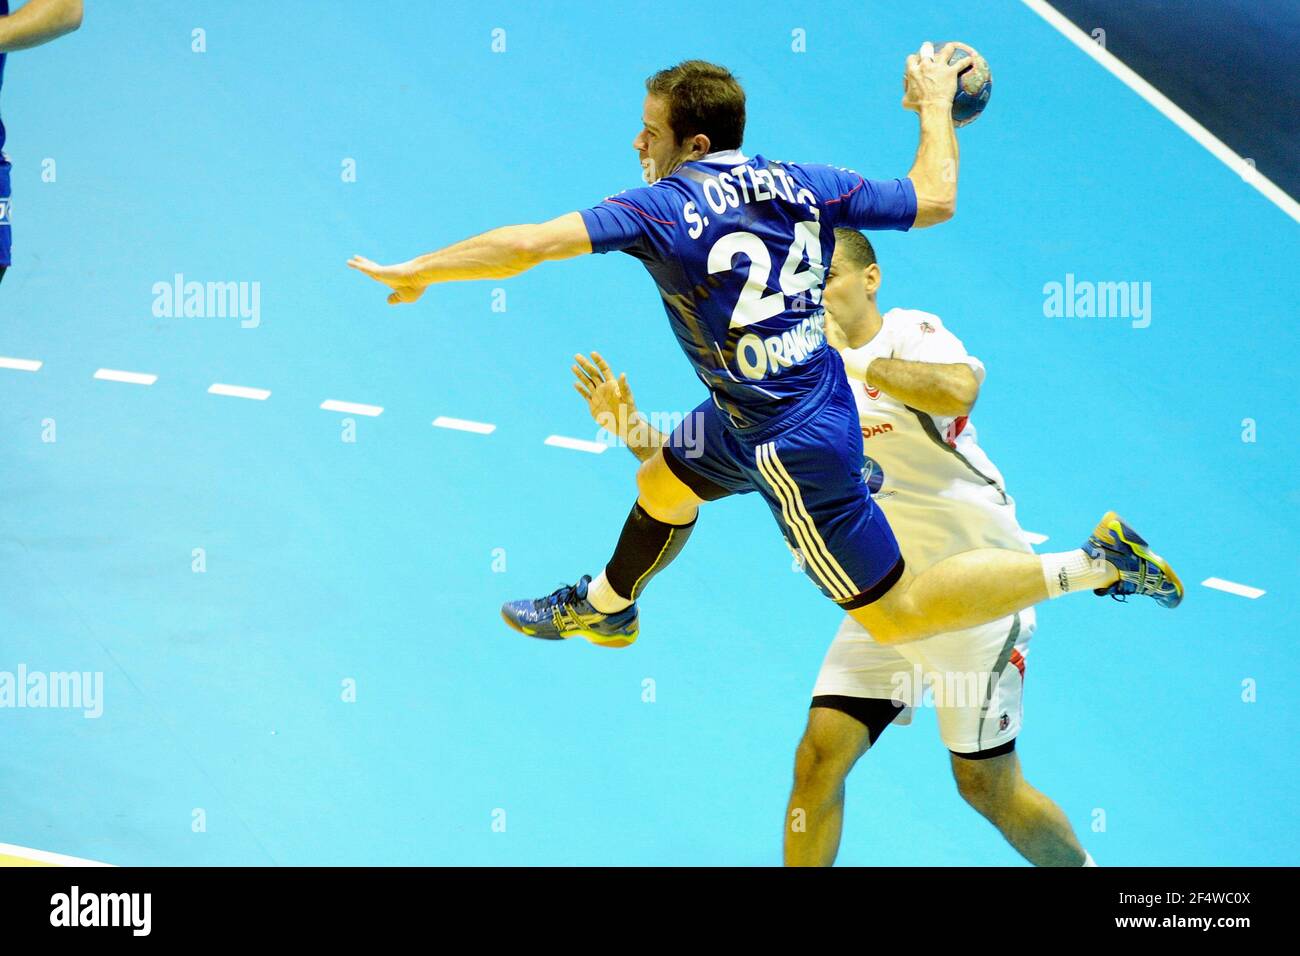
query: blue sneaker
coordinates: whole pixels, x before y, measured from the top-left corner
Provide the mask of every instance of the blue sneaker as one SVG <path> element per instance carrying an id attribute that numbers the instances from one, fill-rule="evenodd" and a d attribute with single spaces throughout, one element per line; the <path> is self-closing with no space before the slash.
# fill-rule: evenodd
<path id="1" fill-rule="evenodd" d="M 526 635 L 547 640 L 561 640 L 580 635 L 596 646 L 612 648 L 627 647 L 635 641 L 639 632 L 638 611 L 635 603 L 617 613 L 606 615 L 596 610 L 586 598 L 591 576 L 583 576 L 576 585 L 561 587 L 544 598 L 512 601 L 502 605 L 502 617 L 509 626 Z"/>
<path id="2" fill-rule="evenodd" d="M 1128 594 L 1153 597 L 1160 606 L 1173 609 L 1179 605 L 1184 595 L 1184 586 L 1167 562 L 1149 548 L 1148 543 L 1112 511 L 1105 514 L 1082 549 L 1093 558 L 1102 557 L 1119 571 L 1120 580 L 1107 588 L 1094 590 L 1097 595 L 1109 595 L 1123 602 Z"/>

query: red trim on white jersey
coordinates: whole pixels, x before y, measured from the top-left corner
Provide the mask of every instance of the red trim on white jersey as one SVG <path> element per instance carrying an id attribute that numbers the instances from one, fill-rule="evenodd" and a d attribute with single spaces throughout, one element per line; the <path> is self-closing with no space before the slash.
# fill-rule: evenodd
<path id="1" fill-rule="evenodd" d="M 969 416 L 960 416 L 952 421 L 947 430 L 945 438 L 948 445 L 955 448 L 957 439 L 961 434 L 965 428 L 969 420 Z"/>

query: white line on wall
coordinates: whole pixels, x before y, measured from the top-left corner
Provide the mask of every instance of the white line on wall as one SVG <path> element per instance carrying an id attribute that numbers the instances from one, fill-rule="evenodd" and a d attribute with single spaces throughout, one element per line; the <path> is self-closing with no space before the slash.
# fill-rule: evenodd
<path id="1" fill-rule="evenodd" d="M 1185 112 L 1147 81 L 1094 40 L 1085 32 L 1043 0 L 1021 0 L 1031 9 L 1056 29 L 1067 39 L 1128 86 L 1250 185 L 1294 220 L 1300 223 L 1300 204 Z"/>
<path id="2" fill-rule="evenodd" d="M 4 843 L 0 843 L 0 854 L 36 862 L 60 866 L 91 867 L 110 867 L 114 865 L 105 863 Z"/>

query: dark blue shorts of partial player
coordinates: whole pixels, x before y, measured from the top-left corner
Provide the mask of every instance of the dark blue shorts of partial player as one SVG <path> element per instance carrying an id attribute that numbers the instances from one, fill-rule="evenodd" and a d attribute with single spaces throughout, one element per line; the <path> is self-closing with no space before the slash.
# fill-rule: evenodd
<path id="1" fill-rule="evenodd" d="M 905 567 L 895 537 L 881 509 L 873 501 L 861 474 L 864 461 L 858 412 L 839 357 L 835 353 L 817 390 L 793 409 L 753 429 L 731 429 L 711 399 L 699 405 L 675 430 L 663 456 L 672 472 L 705 501 L 755 491 L 762 495 L 782 529 L 788 546 L 801 558 L 805 570 L 823 592 L 846 610 L 868 605 L 883 596 L 900 578 Z"/>
<path id="2" fill-rule="evenodd" d="M 10 265 L 11 241 L 10 212 L 10 164 L 0 158 L 0 269 Z"/>

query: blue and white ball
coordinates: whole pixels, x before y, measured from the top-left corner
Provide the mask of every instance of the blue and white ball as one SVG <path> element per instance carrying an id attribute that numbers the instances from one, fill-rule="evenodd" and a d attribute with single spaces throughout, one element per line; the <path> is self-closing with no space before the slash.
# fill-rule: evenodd
<path id="1" fill-rule="evenodd" d="M 991 96 L 992 78 L 990 69 L 986 61 L 974 48 L 962 43 L 956 43 L 948 62 L 952 66 L 964 59 L 971 62 L 959 73 L 957 91 L 954 98 L 952 113 L 955 126 L 960 127 L 973 122 L 985 108 Z M 946 44 L 935 43 L 936 52 Z"/>

